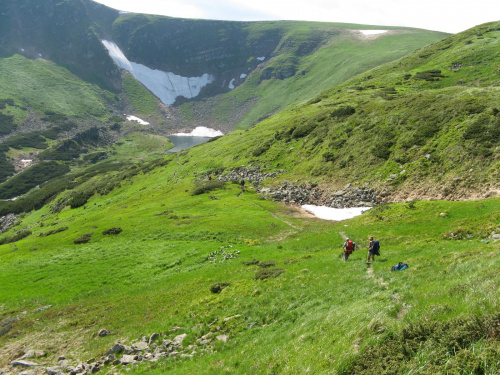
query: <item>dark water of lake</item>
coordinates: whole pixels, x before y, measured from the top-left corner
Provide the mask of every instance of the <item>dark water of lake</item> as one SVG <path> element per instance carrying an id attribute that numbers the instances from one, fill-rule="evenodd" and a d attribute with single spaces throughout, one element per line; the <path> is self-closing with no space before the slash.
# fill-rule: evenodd
<path id="1" fill-rule="evenodd" d="M 172 153 L 181 151 L 190 147 L 204 143 L 210 140 L 210 137 L 185 136 L 181 136 L 171 135 L 173 136 L 168 136 L 169 140 L 176 145 L 167 152 Z"/>

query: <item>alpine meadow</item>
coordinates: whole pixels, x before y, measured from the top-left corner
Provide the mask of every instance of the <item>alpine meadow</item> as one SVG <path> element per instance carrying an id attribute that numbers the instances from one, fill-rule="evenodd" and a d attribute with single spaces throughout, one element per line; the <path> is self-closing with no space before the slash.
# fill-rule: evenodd
<path id="1" fill-rule="evenodd" d="M 293 21 L 243 22 L 185 19 L 119 12 L 88 0 L 21 0 L 0 3 L 0 374 L 320 374 L 500 374 L 500 21 L 484 24 L 455 35 L 413 28 Z M 195 135 L 195 129 L 208 129 L 217 134 L 197 145 L 172 153 L 177 133 Z M 348 219 L 326 220 L 313 215 L 309 206 L 342 210 L 365 207 L 364 213 Z M 369 237 L 380 242 L 380 254 L 367 264 Z M 345 262 L 342 246 L 347 237 L 358 245 Z M 400 262 L 408 264 L 406 270 L 390 270 Z"/>

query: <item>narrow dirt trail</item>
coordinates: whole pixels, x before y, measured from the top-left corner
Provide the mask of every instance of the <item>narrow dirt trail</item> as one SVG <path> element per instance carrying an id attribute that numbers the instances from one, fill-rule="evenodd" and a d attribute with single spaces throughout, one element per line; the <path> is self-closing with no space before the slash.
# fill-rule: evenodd
<path id="1" fill-rule="evenodd" d="M 303 228 L 297 226 L 281 218 L 272 212 L 268 210 L 256 203 L 252 201 L 248 200 L 244 198 L 240 198 L 248 202 L 253 204 L 268 213 L 276 219 L 293 228 L 302 232 Z M 242 194 L 240 193 L 241 194 L 237 196 L 239 196 Z"/>

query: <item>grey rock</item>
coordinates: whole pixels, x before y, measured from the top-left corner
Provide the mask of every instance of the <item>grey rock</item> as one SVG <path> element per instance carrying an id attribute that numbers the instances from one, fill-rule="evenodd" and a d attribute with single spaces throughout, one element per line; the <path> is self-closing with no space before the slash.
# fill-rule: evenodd
<path id="1" fill-rule="evenodd" d="M 27 350 L 25 353 L 20 359 L 24 360 L 25 359 L 36 358 L 43 357 L 47 354 L 42 350 L 35 350 L 29 349 L 31 350 Z"/>
<path id="2" fill-rule="evenodd" d="M 219 341 L 225 342 L 223 343 L 227 342 L 228 338 L 228 336 L 226 335 L 220 335 L 215 338 Z"/>
<path id="3" fill-rule="evenodd" d="M 500 234 L 494 234 L 490 237 L 495 240 L 500 240 Z"/>
<path id="4" fill-rule="evenodd" d="M 171 345 L 172 345 L 172 340 L 163 340 L 162 344 L 160 345 L 165 348 L 166 348 Z"/>
<path id="5" fill-rule="evenodd" d="M 182 345 L 183 340 L 184 340 L 187 335 L 188 334 L 183 334 L 176 336 L 174 339 L 172 344 L 175 345 Z"/>
<path id="6" fill-rule="evenodd" d="M 101 329 L 100 331 L 99 329 L 98 336 L 100 337 L 104 337 L 112 334 L 111 333 L 111 332 L 106 329 Z"/>
<path id="7" fill-rule="evenodd" d="M 49 375 L 60 375 L 64 373 L 60 367 L 49 367 L 47 368 L 46 369 L 46 373 Z"/>
<path id="8" fill-rule="evenodd" d="M 116 343 L 111 349 L 106 352 L 106 355 L 119 353 L 125 350 L 125 346 L 119 343 Z"/>
<path id="9" fill-rule="evenodd" d="M 124 364 L 125 365 L 135 363 L 137 362 L 137 356 L 135 355 L 125 355 L 120 359 L 120 363 Z"/>
<path id="10" fill-rule="evenodd" d="M 153 333 L 150 337 L 148 343 L 149 341 L 149 345 L 150 344 L 154 341 L 159 338 L 160 334 L 158 333 Z"/>
<path id="11" fill-rule="evenodd" d="M 35 363 L 30 361 L 18 359 L 11 362 L 11 365 L 15 367 L 17 366 L 22 367 L 32 367 L 41 366 L 37 363 Z"/>

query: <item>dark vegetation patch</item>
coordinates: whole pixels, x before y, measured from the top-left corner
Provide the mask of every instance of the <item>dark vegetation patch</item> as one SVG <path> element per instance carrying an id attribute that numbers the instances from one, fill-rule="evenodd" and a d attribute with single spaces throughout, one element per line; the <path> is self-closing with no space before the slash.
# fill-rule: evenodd
<path id="1" fill-rule="evenodd" d="M 11 236 L 3 237 L 5 238 L 0 239 L 0 245 L 12 243 L 16 242 L 24 238 L 29 236 L 32 232 L 28 230 L 23 230 L 21 231 L 20 231 Z"/>
<path id="2" fill-rule="evenodd" d="M 39 234 L 39 237 L 45 237 L 58 233 L 65 231 L 69 229 L 68 227 L 61 227 L 50 231 Z"/>
<path id="3" fill-rule="evenodd" d="M 118 234 L 122 232 L 122 228 L 118 227 L 113 227 L 108 229 L 107 229 L 102 232 L 103 235 L 114 235 Z"/>
<path id="4" fill-rule="evenodd" d="M 213 284 L 210 288 L 211 293 L 217 294 L 227 287 L 230 286 L 230 283 L 225 282 L 221 282 L 219 283 Z"/>
<path id="5" fill-rule="evenodd" d="M 90 241 L 93 234 L 93 232 L 89 232 L 91 233 L 86 233 L 82 235 L 82 236 L 75 239 L 74 240 L 73 242 L 76 244 L 80 244 L 87 243 Z"/>
<path id="6" fill-rule="evenodd" d="M 24 134 L 19 134 L 11 137 L 2 142 L 0 146 L 0 151 L 7 152 L 11 148 L 17 149 L 21 149 L 25 147 L 30 148 L 44 149 L 48 147 L 45 138 L 38 133 L 28 133 Z"/>
<path id="7" fill-rule="evenodd" d="M 254 280 L 262 280 L 270 278 L 275 278 L 285 272 L 285 269 L 281 268 L 264 268 L 255 273 Z"/>
<path id="8" fill-rule="evenodd" d="M 13 165 L 8 161 L 6 156 L 5 153 L 0 151 L 0 182 L 2 182 L 15 173 L 15 169 Z"/>
<path id="9" fill-rule="evenodd" d="M 14 122 L 14 117 L 9 115 L 6 115 L 0 112 L 0 135 L 5 135 L 9 134 L 16 128 L 16 124 Z"/>
<path id="10" fill-rule="evenodd" d="M 355 108 L 351 106 L 343 106 L 333 110 L 330 114 L 330 116 L 339 119 L 348 117 L 352 115 L 356 112 Z"/>
<path id="11" fill-rule="evenodd" d="M 41 162 L 31 167 L 0 185 L 0 198 L 5 199 L 9 199 L 24 194 L 36 186 L 53 178 L 61 176 L 70 171 L 70 168 L 66 165 L 55 162 Z"/>
<path id="12" fill-rule="evenodd" d="M 357 358 L 352 365 L 350 371 L 345 371 L 344 374 L 366 375 L 371 374 L 396 374 L 409 373 L 411 369 L 419 368 L 418 373 L 428 375 L 442 373 L 445 366 L 447 374 L 493 374 L 500 370 L 500 365 L 498 361 L 500 357 L 500 313 L 492 316 L 456 318 L 446 322 L 434 321 L 427 321 L 410 324 L 397 333 L 388 334 L 379 345 L 367 345 Z M 420 358 L 427 359 L 424 367 L 420 362 Z"/>
<path id="13" fill-rule="evenodd" d="M 84 191 L 78 191 L 71 195 L 71 197 L 68 202 L 67 202 L 72 209 L 78 208 L 85 205 L 87 203 L 88 199 L 94 195 L 94 190 L 86 190 Z"/>
<path id="14" fill-rule="evenodd" d="M 272 267 L 276 265 L 276 262 L 274 261 L 260 261 L 258 264 L 259 267 L 263 268 L 267 268 Z"/>
<path id="15" fill-rule="evenodd" d="M 102 152 L 96 152 L 88 154 L 83 156 L 83 160 L 87 161 L 93 164 L 97 163 L 98 162 L 104 160 L 108 157 L 108 153 L 104 151 L 100 151 Z"/>
<path id="16" fill-rule="evenodd" d="M 250 261 L 245 261 L 241 263 L 248 266 L 251 265 L 255 265 L 259 264 L 260 261 L 254 258 Z"/>
<path id="17" fill-rule="evenodd" d="M 441 78 L 445 78 L 441 71 L 442 70 L 429 70 L 415 73 L 414 79 L 418 79 L 428 81 L 437 81 Z"/>
<path id="18" fill-rule="evenodd" d="M 191 196 L 199 195 L 210 192 L 216 190 L 225 188 L 225 182 L 223 181 L 214 180 L 211 180 L 207 181 L 196 181 L 193 189 L 191 192 Z"/>
<path id="19" fill-rule="evenodd" d="M 174 212 L 170 210 L 165 210 L 167 211 L 164 211 L 160 213 L 155 214 L 155 216 L 159 216 L 168 215 Z"/>
<path id="20" fill-rule="evenodd" d="M 257 157 L 263 154 L 264 153 L 272 146 L 273 142 L 274 141 L 263 142 L 259 147 L 252 151 L 252 155 L 255 157 Z"/>

